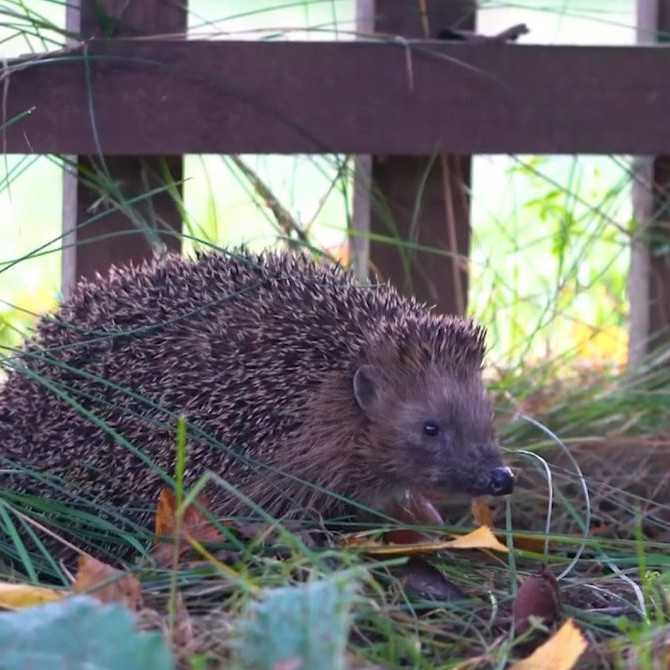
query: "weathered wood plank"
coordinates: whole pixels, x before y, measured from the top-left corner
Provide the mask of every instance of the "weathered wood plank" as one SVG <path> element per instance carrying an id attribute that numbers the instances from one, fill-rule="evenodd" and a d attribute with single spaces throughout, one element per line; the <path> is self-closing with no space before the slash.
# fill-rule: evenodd
<path id="1" fill-rule="evenodd" d="M 96 153 L 90 110 L 95 117 L 101 150 L 107 154 L 155 154 L 264 152 L 336 152 L 429 155 L 444 152 L 467 154 L 509 152 L 564 153 L 670 153 L 667 112 L 670 107 L 670 50 L 662 47 L 576 47 L 475 44 L 416 43 L 412 45 L 369 43 L 172 42 L 95 40 L 88 46 L 91 88 L 88 92 L 82 52 L 37 61 L 18 70 L 14 60 L 7 100 L 7 120 L 32 109 L 29 117 L 5 129 L 9 152 Z"/>
<path id="2" fill-rule="evenodd" d="M 378 272 L 405 293 L 433 305 L 442 313 L 464 314 L 467 305 L 468 287 L 467 259 L 470 245 L 470 221 L 469 190 L 471 171 L 470 157 L 442 153 L 438 155 L 375 156 L 372 168 L 372 182 L 375 194 L 371 218 L 373 238 L 370 256 L 372 265 Z M 408 38 L 435 35 L 445 28 L 474 29 L 476 5 L 472 0 L 457 0 L 447 3 L 431 0 L 424 3 L 399 3 L 394 0 L 377 0 L 377 15 L 376 30 L 381 33 L 400 34 Z M 395 238 L 394 243 L 379 241 L 385 237 Z"/>

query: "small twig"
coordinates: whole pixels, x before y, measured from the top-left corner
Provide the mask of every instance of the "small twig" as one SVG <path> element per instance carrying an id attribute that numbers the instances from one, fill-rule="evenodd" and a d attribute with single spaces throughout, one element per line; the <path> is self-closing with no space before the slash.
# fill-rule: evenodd
<path id="1" fill-rule="evenodd" d="M 336 174 L 330 182 L 327 190 L 320 199 L 317 207 L 313 215 L 309 221 L 305 226 L 304 231 L 307 235 L 315 223 L 317 218 L 322 211 L 328 199 L 333 192 L 338 182 L 345 174 L 348 169 L 348 164 L 351 156 L 346 156 L 342 162 L 338 164 L 338 168 Z"/>
<path id="2" fill-rule="evenodd" d="M 302 228 L 291 214 L 279 201 L 272 191 L 251 167 L 250 167 L 237 155 L 232 155 L 230 158 L 239 170 L 252 185 L 258 196 L 264 203 L 267 208 L 272 212 L 279 226 L 289 239 L 294 232 L 300 242 L 308 244 L 308 237 Z"/>

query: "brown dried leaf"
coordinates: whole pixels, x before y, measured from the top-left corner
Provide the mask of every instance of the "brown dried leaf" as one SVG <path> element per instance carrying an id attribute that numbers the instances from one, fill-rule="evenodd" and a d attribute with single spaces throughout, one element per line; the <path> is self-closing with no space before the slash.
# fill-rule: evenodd
<path id="1" fill-rule="evenodd" d="M 162 488 L 159 495 L 155 517 L 155 534 L 156 538 L 172 535 L 174 533 L 176 525 L 176 500 L 173 490 Z"/>
<path id="2" fill-rule="evenodd" d="M 190 540 L 195 540 L 201 543 L 221 541 L 222 537 L 218 530 L 200 511 L 196 505 L 190 505 L 184 510 L 180 525 L 177 518 L 176 499 L 173 490 L 164 487 L 160 492 L 155 519 L 155 533 L 157 545 L 153 552 L 153 556 L 159 565 L 169 565 L 174 557 L 174 542 L 178 543 L 178 558 L 190 551 Z M 204 508 L 208 509 L 209 501 L 202 493 L 197 499 L 197 503 Z"/>
<path id="3" fill-rule="evenodd" d="M 463 591 L 456 585 L 449 580 L 437 569 L 420 558 L 411 558 L 406 565 L 401 568 L 399 572 L 406 593 L 418 596 L 422 598 L 443 601 L 450 601 L 462 599 L 466 597 Z"/>
<path id="4" fill-rule="evenodd" d="M 135 576 L 116 569 L 88 555 L 80 555 L 79 560 L 79 566 L 73 586 L 74 593 L 87 593 L 104 603 L 118 603 L 122 604 L 132 611 L 138 611 L 142 606 L 142 600 L 141 585 Z"/>
<path id="5" fill-rule="evenodd" d="M 394 505 L 388 510 L 389 515 L 404 523 L 428 526 L 443 526 L 444 522 L 442 516 L 430 500 L 424 496 L 406 489 L 401 500 L 395 501 Z M 390 542 L 398 544 L 414 544 L 428 540 L 429 536 L 425 533 L 411 529 L 396 529 L 387 532 L 384 537 Z"/>
<path id="6" fill-rule="evenodd" d="M 515 534 L 513 536 L 514 548 L 531 552 L 543 554 L 545 547 L 545 539 L 540 537 L 526 537 Z M 504 540 L 505 536 L 500 534 L 501 541 Z"/>
<path id="7" fill-rule="evenodd" d="M 530 625 L 529 617 L 534 616 L 543 620 L 546 626 L 550 626 L 560 618 L 561 611 L 560 596 L 558 583 L 554 575 L 543 567 L 539 572 L 526 578 L 520 587 L 513 606 L 513 615 L 515 626 L 515 631 L 520 634 L 526 631 Z"/>
<path id="8" fill-rule="evenodd" d="M 588 646 L 587 642 L 580 630 L 575 626 L 572 619 L 568 619 L 563 625 L 552 637 L 539 647 L 528 657 L 514 664 L 509 670 L 571 670 L 575 665 Z"/>

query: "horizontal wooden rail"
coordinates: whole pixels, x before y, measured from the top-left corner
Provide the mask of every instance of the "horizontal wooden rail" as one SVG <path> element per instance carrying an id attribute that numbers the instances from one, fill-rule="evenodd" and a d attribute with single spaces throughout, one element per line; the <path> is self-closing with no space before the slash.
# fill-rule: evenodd
<path id="1" fill-rule="evenodd" d="M 670 106 L 670 50 L 663 47 L 567 47 L 484 44 L 346 42 L 114 41 L 94 40 L 83 50 L 9 63 L 9 87 L 5 88 L 3 145 L 10 153 L 61 153 L 134 155 L 201 153 L 315 153 L 338 152 L 386 154 L 485 153 L 607 153 L 656 154 L 670 152 L 668 113 Z"/>

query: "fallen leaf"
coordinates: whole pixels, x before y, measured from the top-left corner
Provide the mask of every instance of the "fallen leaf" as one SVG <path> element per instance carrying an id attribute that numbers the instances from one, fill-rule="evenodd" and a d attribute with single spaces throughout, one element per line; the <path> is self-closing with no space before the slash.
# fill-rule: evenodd
<path id="1" fill-rule="evenodd" d="M 471 510 L 475 524 L 482 526 L 486 526 L 493 529 L 495 525 L 493 519 L 493 510 L 487 498 L 483 497 L 478 497 L 472 499 Z M 513 539 L 515 548 L 538 553 L 544 553 L 545 542 L 544 538 L 521 536 L 515 533 Z M 506 536 L 499 532 L 495 535 L 502 543 L 506 543 Z"/>
<path id="2" fill-rule="evenodd" d="M 174 533 L 176 525 L 176 499 L 174 494 L 170 489 L 162 488 L 159 493 L 154 523 L 154 533 L 156 538 L 168 536 Z"/>
<path id="3" fill-rule="evenodd" d="M 475 523 L 479 526 L 485 526 L 493 528 L 494 526 L 492 511 L 487 499 L 483 497 L 476 497 L 472 499 L 471 506 L 471 510 Z"/>
<path id="4" fill-rule="evenodd" d="M 2 582 L 0 585 L 0 608 L 9 609 L 20 609 L 44 604 L 61 600 L 70 593 L 66 591 L 59 591 L 52 589 L 25 584 L 20 584 L 6 583 Z"/>
<path id="5" fill-rule="evenodd" d="M 178 543 L 178 558 L 189 552 L 191 539 L 204 543 L 213 542 L 222 540 L 221 533 L 205 516 L 196 505 L 190 505 L 184 510 L 180 524 L 177 518 L 176 497 L 171 489 L 164 488 L 160 491 L 155 518 L 155 535 L 158 546 L 153 550 L 153 556 L 159 565 L 168 565 L 172 563 L 174 556 L 174 542 Z M 197 503 L 204 508 L 208 508 L 209 503 L 206 497 L 201 494 L 197 499 Z"/>
<path id="6" fill-rule="evenodd" d="M 79 566 L 73 586 L 74 593 L 86 593 L 104 603 L 120 603 L 132 611 L 138 611 L 142 606 L 142 599 L 141 586 L 138 580 L 134 575 L 126 573 L 110 566 L 88 555 L 82 555 L 79 559 Z"/>
<path id="7" fill-rule="evenodd" d="M 461 549 L 490 549 L 506 553 L 508 553 L 508 548 L 499 541 L 487 526 L 482 526 L 465 535 L 460 536 L 450 542 L 450 548 Z"/>
<path id="8" fill-rule="evenodd" d="M 411 558 L 406 565 L 402 566 L 398 572 L 401 578 L 405 592 L 429 600 L 449 601 L 460 600 L 466 598 L 465 593 L 456 585 L 449 580 L 437 569 L 420 558 Z"/>
<path id="9" fill-rule="evenodd" d="M 440 527 L 444 525 L 444 521 L 441 515 L 430 500 L 424 496 L 406 489 L 401 499 L 396 501 L 388 511 L 389 515 L 401 522 L 409 524 Z M 384 534 L 387 541 L 399 544 L 412 544 L 428 540 L 429 536 L 423 532 L 408 528 L 406 529 L 394 529 Z"/>
<path id="10" fill-rule="evenodd" d="M 519 634 L 524 633 L 530 626 L 529 618 L 533 616 L 543 620 L 544 624 L 549 626 L 559 619 L 561 610 L 560 597 L 558 583 L 554 575 L 543 567 L 539 572 L 526 578 L 521 585 L 516 596 L 513 607 L 513 616 L 515 627 L 515 632 Z"/>
<path id="11" fill-rule="evenodd" d="M 509 670 L 571 670 L 587 647 L 588 643 L 581 632 L 575 625 L 572 619 L 568 619 L 563 625 L 552 637 L 539 647 L 528 657 L 515 663 Z"/>
<path id="12" fill-rule="evenodd" d="M 401 555 L 413 555 L 428 554 L 447 549 L 489 549 L 506 553 L 508 551 L 507 547 L 499 542 L 489 528 L 483 526 L 465 535 L 459 536 L 452 540 L 435 541 L 412 544 L 400 544 L 394 545 L 378 543 L 374 541 L 353 546 L 356 550 L 373 555 L 384 555 L 388 556 Z"/>
<path id="13" fill-rule="evenodd" d="M 545 539 L 542 537 L 536 537 L 522 536 L 515 533 L 513 537 L 514 548 L 536 553 L 544 554 L 545 548 Z M 498 534 L 498 536 L 503 542 L 506 537 L 502 534 Z"/>
<path id="14" fill-rule="evenodd" d="M 156 537 L 173 536 L 177 529 L 178 524 L 177 515 L 177 503 L 175 494 L 170 488 L 161 488 L 156 511 L 154 528 Z M 197 507 L 190 506 L 184 511 L 181 522 L 182 530 L 188 525 L 198 526 L 198 522 L 207 523 L 203 518 L 202 514 L 198 511 Z M 198 498 L 198 503 L 207 509 L 208 503 L 207 497 L 201 494 Z"/>

